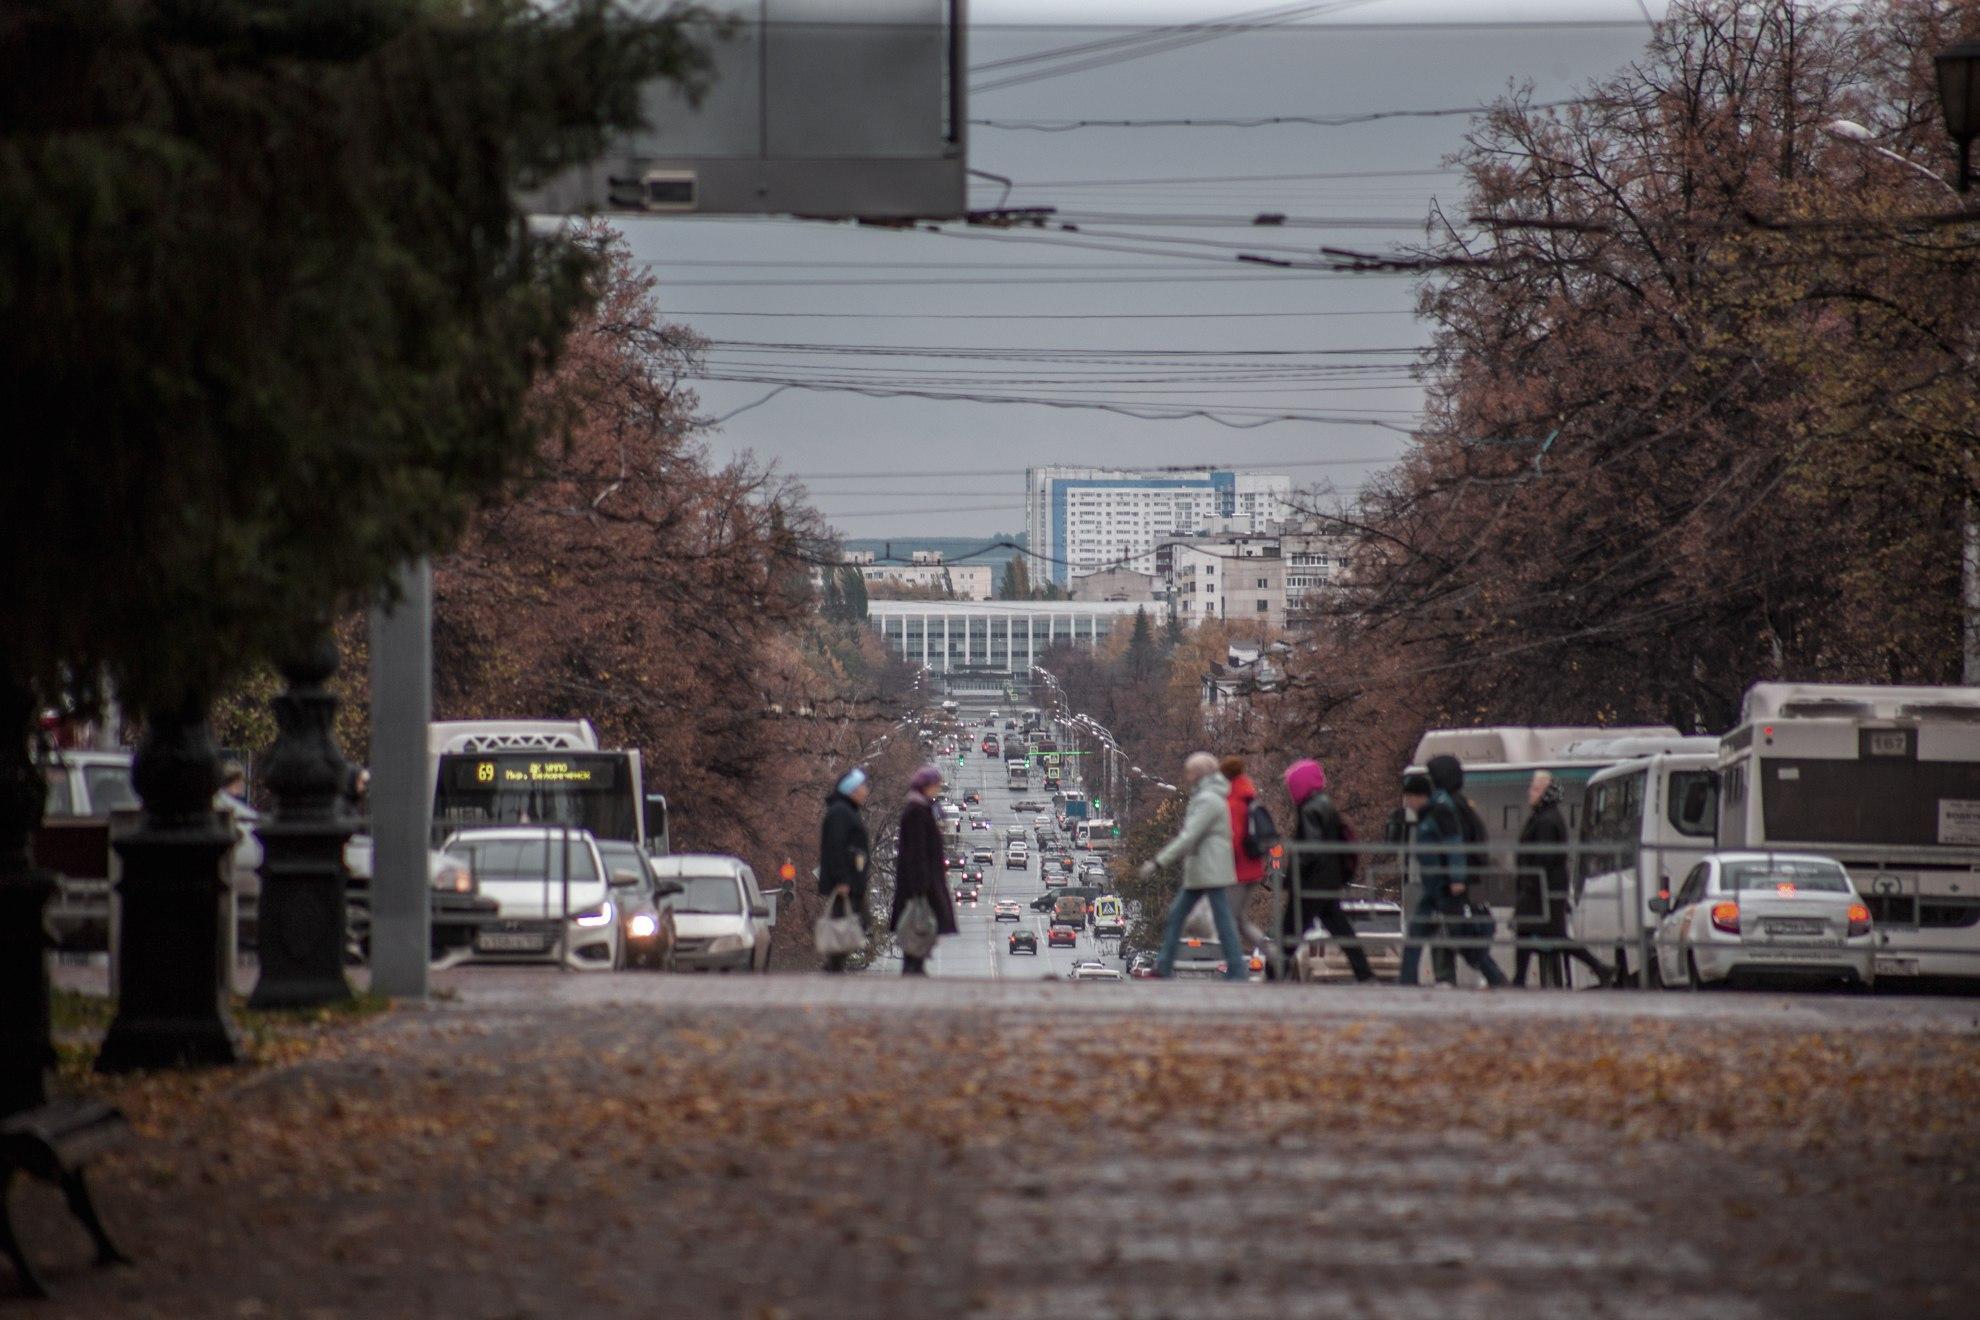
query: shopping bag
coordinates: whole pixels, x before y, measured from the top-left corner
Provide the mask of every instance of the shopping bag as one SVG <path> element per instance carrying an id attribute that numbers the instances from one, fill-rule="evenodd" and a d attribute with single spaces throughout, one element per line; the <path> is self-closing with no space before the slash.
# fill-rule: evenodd
<path id="1" fill-rule="evenodd" d="M 917 896 L 907 902 L 895 927 L 895 936 L 901 952 L 907 957 L 926 958 L 932 953 L 939 935 L 939 926 L 931 905 L 925 897 Z"/>
<path id="2" fill-rule="evenodd" d="M 814 934 L 816 951 L 823 957 L 845 956 L 859 951 L 865 945 L 865 931 L 853 908 L 848 896 L 835 894 L 817 921 Z"/>

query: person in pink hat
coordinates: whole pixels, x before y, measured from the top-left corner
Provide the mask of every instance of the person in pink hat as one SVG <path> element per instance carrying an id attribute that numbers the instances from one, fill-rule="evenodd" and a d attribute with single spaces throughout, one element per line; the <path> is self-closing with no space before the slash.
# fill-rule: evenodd
<path id="1" fill-rule="evenodd" d="M 1280 938 L 1284 953 L 1283 964 L 1290 974 L 1305 933 L 1316 920 L 1341 947 L 1358 984 L 1375 980 L 1374 972 L 1340 903 L 1357 874 L 1357 856 L 1346 852 L 1305 852 L 1296 845 L 1304 843 L 1344 844 L 1353 841 L 1353 833 L 1327 795 L 1325 770 L 1316 760 L 1304 759 L 1295 762 L 1284 772 L 1284 782 L 1294 806 L 1293 848 L 1288 860 L 1286 900 L 1282 908 Z"/>

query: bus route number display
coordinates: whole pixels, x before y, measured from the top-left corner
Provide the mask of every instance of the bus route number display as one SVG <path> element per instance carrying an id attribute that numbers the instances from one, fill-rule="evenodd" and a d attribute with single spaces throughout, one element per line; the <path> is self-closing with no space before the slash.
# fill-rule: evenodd
<path id="1" fill-rule="evenodd" d="M 450 780 L 458 788 L 500 791 L 547 787 L 565 787 L 577 789 L 609 789 L 616 782 L 615 765 L 610 757 L 463 757 L 456 763 Z"/>

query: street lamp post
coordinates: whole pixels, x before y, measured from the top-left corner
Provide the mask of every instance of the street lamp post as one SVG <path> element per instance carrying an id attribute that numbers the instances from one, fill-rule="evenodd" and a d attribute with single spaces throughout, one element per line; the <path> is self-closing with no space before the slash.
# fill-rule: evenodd
<path id="1" fill-rule="evenodd" d="M 1964 42 L 1934 56 L 1945 128 L 1957 147 L 1955 186 L 1958 193 L 1965 194 L 1979 175 L 1972 167 L 1972 144 L 1980 132 L 1980 40 Z M 1969 685 L 1980 684 L 1980 512 L 1969 495 L 1963 534 L 1962 557 L 1962 681 Z"/>

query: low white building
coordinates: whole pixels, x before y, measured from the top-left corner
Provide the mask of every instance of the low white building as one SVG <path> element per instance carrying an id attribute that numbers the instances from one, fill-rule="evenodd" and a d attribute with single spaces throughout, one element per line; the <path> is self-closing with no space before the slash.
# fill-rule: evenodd
<path id="1" fill-rule="evenodd" d="M 1091 648 L 1103 642 L 1115 628 L 1132 628 L 1135 613 L 1148 607 L 1134 602 L 1036 601 L 907 601 L 871 600 L 868 609 L 868 622 L 903 660 L 940 672 L 979 670 L 1016 674 L 1028 672 L 1053 644 L 1064 643 Z"/>

